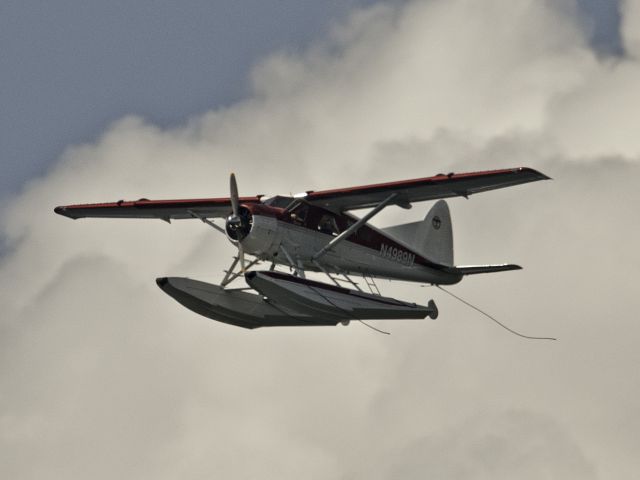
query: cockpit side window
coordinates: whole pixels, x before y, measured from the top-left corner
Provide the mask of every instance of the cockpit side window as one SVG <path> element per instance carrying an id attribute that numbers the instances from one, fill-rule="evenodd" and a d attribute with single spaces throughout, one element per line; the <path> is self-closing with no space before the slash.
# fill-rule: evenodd
<path id="1" fill-rule="evenodd" d="M 334 217 L 330 214 L 324 214 L 320 219 L 318 226 L 318 231 L 330 235 L 337 236 L 340 232 Z"/>
<path id="2" fill-rule="evenodd" d="M 294 209 L 291 214 L 291 218 L 295 224 L 300 225 L 304 225 L 307 219 L 309 208 L 307 204 L 301 204 Z"/>

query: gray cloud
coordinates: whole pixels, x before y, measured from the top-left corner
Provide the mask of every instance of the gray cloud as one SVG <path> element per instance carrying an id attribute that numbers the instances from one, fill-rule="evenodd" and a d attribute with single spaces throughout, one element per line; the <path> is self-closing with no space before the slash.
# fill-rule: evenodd
<path id="1" fill-rule="evenodd" d="M 303 55 L 273 55 L 254 71 L 254 94 L 238 104 L 197 117 L 177 129 L 161 129 L 132 116 L 113 124 L 96 143 L 69 149 L 49 175 L 31 183 L 6 211 L 1 225 L 11 249 L 1 263 L 0 463 L 3 475 L 12 478 L 269 477 L 372 478 L 436 476 L 458 478 L 621 478 L 637 471 L 637 339 L 640 332 L 634 317 L 638 302 L 632 280 L 639 271 L 637 215 L 640 141 L 622 133 L 639 116 L 631 106 L 639 93 L 635 57 L 622 57 L 614 67 L 593 53 L 573 16 L 549 2 L 513 2 L 456 0 L 373 7 L 355 15 Z M 381 337 L 361 327 L 246 331 L 196 317 L 159 291 L 152 279 L 163 274 L 184 275 L 216 282 L 234 249 L 216 233 L 195 222 L 67 221 L 50 212 L 55 204 L 125 198 L 217 195 L 226 191 L 228 171 L 237 172 L 242 193 L 276 193 L 518 164 L 540 168 L 555 180 L 452 201 L 457 262 L 518 261 L 525 271 L 467 279 L 454 290 L 525 333 L 558 335 L 560 343 L 524 343 L 434 289 L 380 282 L 385 293 L 422 302 L 433 295 L 441 307 L 438 321 L 385 323 L 394 335 Z M 429 206 L 416 206 L 410 213 L 389 210 L 382 221 L 390 223 L 420 217 Z M 623 24 L 637 22 L 631 2 Z"/>
<path id="2" fill-rule="evenodd" d="M 459 424 L 441 433 L 416 440 L 406 448 L 399 450 L 393 458 L 391 471 L 384 478 L 452 478 L 456 479 L 471 478 L 528 478 L 535 479 L 547 476 L 562 478 L 596 478 L 593 467 L 589 465 L 580 450 L 562 427 L 554 420 L 535 413 L 515 410 L 496 413 L 490 410 L 479 412 L 475 417 L 461 420 Z"/>

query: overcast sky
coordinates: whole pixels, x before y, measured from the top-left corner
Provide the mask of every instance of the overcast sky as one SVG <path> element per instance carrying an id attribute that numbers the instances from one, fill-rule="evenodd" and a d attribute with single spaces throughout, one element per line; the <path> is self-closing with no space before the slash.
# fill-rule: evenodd
<path id="1" fill-rule="evenodd" d="M 392 2 L 183 2 L 179 8 L 168 3 L 6 2 L 0 6 L 0 36 L 2 185 L 0 291 L 0 473 L 3 478 L 439 478 L 632 478 L 638 470 L 640 395 L 636 278 L 640 271 L 637 182 L 640 174 L 640 1 L 433 0 Z M 383 293 L 422 303 L 433 297 L 441 308 L 438 321 L 377 322 L 393 335 L 378 335 L 361 326 L 247 331 L 198 317 L 158 290 L 154 278 L 172 274 L 218 283 L 234 251 L 229 242 L 198 222 L 68 220 L 52 213 L 55 204 L 123 199 L 224 195 L 230 170 L 237 173 L 241 194 L 278 193 L 519 165 L 535 167 L 555 179 L 451 201 L 457 264 L 512 262 L 524 265 L 524 271 L 472 277 L 452 289 L 524 333 L 560 337 L 558 343 L 526 342 L 507 333 L 436 290 L 417 285 L 380 282 Z M 390 208 L 380 222 L 398 223 L 422 217 L 430 206 L 425 203 L 408 212 Z"/>

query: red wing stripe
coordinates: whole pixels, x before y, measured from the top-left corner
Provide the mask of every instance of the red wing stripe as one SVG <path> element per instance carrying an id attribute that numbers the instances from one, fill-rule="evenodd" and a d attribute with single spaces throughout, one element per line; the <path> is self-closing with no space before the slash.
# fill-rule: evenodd
<path id="1" fill-rule="evenodd" d="M 55 207 L 54 212 L 73 219 L 87 217 L 136 218 L 159 218 L 164 220 L 180 218 L 191 218 L 190 209 L 205 215 L 223 216 L 223 209 L 230 208 L 231 204 L 230 198 L 221 198 L 189 199 L 161 200 L 152 200 L 142 199 L 135 201 L 124 201 L 89 204 L 78 204 Z M 240 197 L 240 202 L 246 204 L 255 204 L 260 203 L 260 197 Z"/>
<path id="2" fill-rule="evenodd" d="M 539 179 L 548 179 L 549 177 L 533 169 L 525 167 L 496 170 L 489 171 L 473 172 L 454 174 L 440 174 L 435 176 L 416 179 L 375 184 L 345 188 L 319 191 L 310 191 L 307 199 L 317 199 L 330 196 L 353 193 L 367 193 L 370 191 L 377 191 L 385 189 L 398 189 L 409 188 L 429 183 L 449 182 L 457 180 L 478 177 L 488 177 L 509 174 L 518 174 L 527 173 Z"/>
<path id="3" fill-rule="evenodd" d="M 61 208 L 70 209 L 108 208 L 131 207 L 155 207 L 155 208 L 191 205 L 208 206 L 221 206 L 230 205 L 230 198 L 209 198 L 207 199 L 184 199 L 162 200 L 152 200 L 122 201 L 105 203 L 83 204 L 76 204 L 64 206 Z M 240 197 L 240 202 L 245 203 L 259 203 L 259 197 Z"/>

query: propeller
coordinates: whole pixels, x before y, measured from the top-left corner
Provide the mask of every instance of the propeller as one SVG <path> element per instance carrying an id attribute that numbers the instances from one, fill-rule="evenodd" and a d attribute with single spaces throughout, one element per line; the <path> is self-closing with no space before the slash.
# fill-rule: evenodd
<path id="1" fill-rule="evenodd" d="M 231 238 L 237 241 L 238 252 L 238 256 L 240 263 L 242 272 L 245 272 L 245 267 L 244 250 L 242 244 L 242 240 L 248 232 L 246 228 L 248 221 L 244 222 L 243 216 L 241 216 L 240 206 L 237 183 L 234 172 L 230 174 L 230 197 L 232 208 L 232 214 L 227 219 L 227 231 Z"/>
<path id="2" fill-rule="evenodd" d="M 235 174 L 231 172 L 230 177 L 230 198 L 232 206 L 233 215 L 233 219 L 238 221 L 239 224 L 240 220 L 238 215 L 239 211 L 239 198 L 237 184 Z"/>

